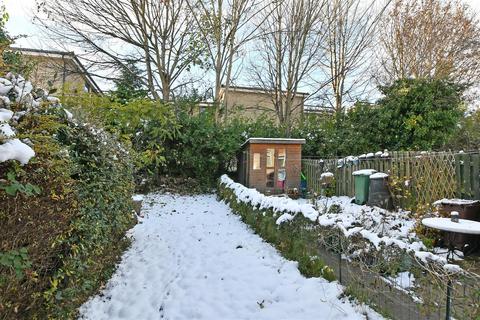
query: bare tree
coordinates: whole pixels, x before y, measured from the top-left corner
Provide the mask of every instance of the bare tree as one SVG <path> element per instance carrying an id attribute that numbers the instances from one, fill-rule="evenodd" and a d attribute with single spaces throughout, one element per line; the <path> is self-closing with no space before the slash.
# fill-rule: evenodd
<path id="1" fill-rule="evenodd" d="M 480 79 L 480 29 L 475 13 L 469 7 L 458 0 L 396 0 L 382 25 L 381 42 L 383 50 L 382 65 L 384 72 L 382 82 L 389 83 L 400 78 L 416 77 L 423 78 L 448 78 L 462 84 L 470 84 Z"/>
<path id="2" fill-rule="evenodd" d="M 86 56 L 93 57 L 90 61 L 95 66 L 109 70 L 113 68 L 120 69 L 127 68 L 128 63 L 133 61 L 142 66 L 145 76 L 143 80 L 151 95 L 156 99 L 170 100 L 173 90 L 184 84 L 180 82 L 184 74 L 193 63 L 198 62 L 199 53 L 191 16 L 187 11 L 186 0 L 166 1 L 134 0 L 84 0 L 80 1 L 62 0 L 39 0 L 39 12 L 37 21 L 45 26 L 52 37 L 56 37 L 61 42 L 82 49 Z"/>
<path id="3" fill-rule="evenodd" d="M 321 54 L 321 43 L 325 35 L 322 23 L 322 17 L 325 1 L 313 0 L 282 0 L 273 7 L 267 8 L 264 14 L 258 17 L 258 22 L 260 34 L 257 44 L 257 50 L 252 59 L 251 73 L 254 80 L 265 92 L 270 94 L 279 123 L 285 127 L 288 136 L 290 133 L 294 113 L 301 113 L 302 103 L 294 103 L 305 98 L 299 92 L 302 86 L 311 76 L 319 62 Z"/>
<path id="4" fill-rule="evenodd" d="M 325 15 L 325 23 L 327 31 L 327 40 L 325 44 L 325 55 L 321 62 L 321 66 L 325 73 L 328 84 L 324 97 L 337 115 L 342 114 L 345 110 L 345 99 L 354 100 L 363 93 L 369 82 L 369 66 L 372 61 L 372 47 L 375 43 L 377 28 L 384 12 L 390 1 L 385 2 L 379 5 L 379 1 L 374 0 L 367 3 L 361 0 L 329 0 L 326 6 Z"/>
<path id="5" fill-rule="evenodd" d="M 228 98 L 228 89 L 231 83 L 234 62 L 239 52 L 244 45 L 253 38 L 258 28 L 251 24 L 251 20 L 266 6 L 262 0 L 189 0 L 189 6 L 198 28 L 204 45 L 206 49 L 205 55 L 215 75 L 215 81 L 213 98 L 215 103 L 219 106 L 221 89 L 223 84 L 225 85 L 225 92 L 223 97 L 224 105 L 227 105 L 226 101 Z M 216 108 L 216 119 L 220 120 L 220 108 Z M 226 110 L 224 112 L 226 116 Z"/>

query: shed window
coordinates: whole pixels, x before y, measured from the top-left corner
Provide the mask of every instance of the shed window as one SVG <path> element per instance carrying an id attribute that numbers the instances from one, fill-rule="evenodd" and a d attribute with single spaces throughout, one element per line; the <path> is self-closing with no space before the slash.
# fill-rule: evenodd
<path id="1" fill-rule="evenodd" d="M 260 158 L 260 153 L 254 153 L 253 156 L 253 170 L 257 170 L 261 169 Z"/>
<path id="2" fill-rule="evenodd" d="M 274 166 L 274 159 L 275 149 L 267 149 L 266 152 L 267 159 L 266 163 L 266 167 L 269 168 L 273 168 Z"/>
<path id="3" fill-rule="evenodd" d="M 272 188 L 274 187 L 275 171 L 274 169 L 266 169 L 266 187 L 268 188 Z"/>
<path id="4" fill-rule="evenodd" d="M 279 149 L 278 152 L 278 164 L 280 168 L 285 168 L 286 164 L 286 150 L 284 149 Z"/>

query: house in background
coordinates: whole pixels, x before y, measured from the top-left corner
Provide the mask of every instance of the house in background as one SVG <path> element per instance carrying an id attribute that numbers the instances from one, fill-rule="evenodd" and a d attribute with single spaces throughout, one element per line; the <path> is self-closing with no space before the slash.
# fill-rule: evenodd
<path id="1" fill-rule="evenodd" d="M 255 119 L 263 115 L 265 115 L 274 120 L 278 120 L 275 109 L 272 96 L 275 92 L 259 88 L 253 87 L 231 86 L 228 89 L 228 95 L 226 95 L 226 89 L 223 85 L 220 94 L 220 100 L 224 107 L 227 117 L 232 116 L 241 116 L 247 119 Z M 305 98 L 309 97 L 307 93 L 298 92 L 293 100 L 292 113 L 292 119 L 298 119 L 303 115 Z"/>
<path id="2" fill-rule="evenodd" d="M 28 63 L 32 63 L 33 67 L 28 79 L 36 86 L 46 89 L 56 89 L 61 92 L 67 92 L 74 93 L 85 92 L 101 94 L 101 90 L 75 54 L 72 52 L 45 50 L 26 48 L 17 48 L 11 47 L 12 51 L 21 53 L 24 60 Z"/>

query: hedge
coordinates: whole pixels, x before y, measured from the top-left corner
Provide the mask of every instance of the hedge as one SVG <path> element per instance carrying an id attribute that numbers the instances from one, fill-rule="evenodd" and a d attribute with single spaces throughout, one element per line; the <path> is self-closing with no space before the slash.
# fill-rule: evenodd
<path id="1" fill-rule="evenodd" d="M 261 209 L 244 202 L 238 201 L 234 191 L 220 182 L 217 191 L 219 198 L 227 203 L 234 213 L 238 214 L 244 222 L 250 226 L 258 235 L 271 244 L 287 259 L 297 261 L 300 272 L 307 277 L 322 277 L 330 281 L 336 280 L 333 270 L 326 265 L 318 255 L 317 238 L 318 238 L 319 226 L 299 213 L 288 223 L 277 225 L 278 214 L 272 209 Z"/>
<path id="2" fill-rule="evenodd" d="M 124 233 L 135 224 L 131 198 L 134 190 L 133 167 L 128 151 L 117 139 L 92 126 L 68 121 L 63 110 L 45 107 L 22 118 L 16 127 L 20 138 L 28 138 L 34 147 L 36 155 L 27 166 L 21 167 L 14 161 L 0 163 L 0 179 L 6 177 L 13 178 L 0 180 L 0 186 L 31 186 L 39 192 L 25 192 L 24 188 L 12 195 L 0 189 L 0 319 L 71 319 L 76 317 L 78 307 L 107 282 L 113 272 L 115 264 L 129 243 Z"/>

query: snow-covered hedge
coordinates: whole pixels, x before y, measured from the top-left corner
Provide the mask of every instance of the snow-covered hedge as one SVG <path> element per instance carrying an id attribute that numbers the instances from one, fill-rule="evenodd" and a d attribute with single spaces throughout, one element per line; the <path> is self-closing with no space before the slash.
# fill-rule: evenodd
<path id="1" fill-rule="evenodd" d="M 62 107 L 58 99 L 49 95 L 43 90 L 34 88 L 25 78 L 10 73 L 0 81 L 0 314 L 2 319 L 76 319 L 76 308 L 103 284 L 112 272 L 114 265 L 128 244 L 125 233 L 135 222 L 131 197 L 134 190 L 133 163 L 128 146 L 123 145 L 118 137 L 92 125 L 73 118 L 71 114 Z"/>
<path id="2" fill-rule="evenodd" d="M 311 204 L 305 200 L 294 200 L 280 196 L 267 196 L 241 185 L 224 175 L 219 179 L 218 195 L 248 224 L 263 238 L 272 244 L 288 258 L 299 262 L 299 269 L 308 261 L 328 261 L 334 268 L 329 274 L 340 276 L 339 270 L 343 270 L 347 283 L 352 290 L 349 294 L 366 299 L 368 303 L 388 309 L 388 305 L 381 305 L 386 301 L 376 290 L 389 295 L 389 291 L 393 292 L 389 299 L 395 299 L 404 294 L 410 297 L 412 306 L 405 305 L 405 311 L 410 312 L 409 307 L 418 308 L 419 314 L 429 314 L 439 309 L 437 297 L 445 292 L 445 288 L 438 279 L 454 278 L 458 286 L 458 295 L 465 289 L 472 294 L 476 289 L 468 283 L 478 283 L 455 264 L 447 264 L 444 248 L 440 254 L 436 249 L 429 251 L 414 232 L 415 220 L 407 211 L 391 212 L 375 207 L 355 205 L 348 197 L 336 197 L 315 199 Z M 453 302 L 460 306 L 464 314 L 476 314 L 478 305 L 471 298 L 463 300 L 458 299 Z M 393 310 L 383 310 L 389 312 L 398 312 L 398 307 Z M 302 267 L 308 271 L 310 267 Z"/>
<path id="3" fill-rule="evenodd" d="M 33 84 L 20 75 L 16 75 L 13 73 L 8 73 L 4 78 L 0 78 L 0 163 L 11 160 L 17 160 L 23 165 L 27 164 L 31 158 L 35 156 L 35 153 L 28 141 L 22 141 L 16 138 L 15 125 L 28 113 L 37 109 L 44 103 L 59 105 L 59 100 L 55 97 L 49 96 L 45 90 L 41 89 L 34 90 Z M 11 110 L 13 104 L 15 107 L 15 112 Z"/>
<path id="4" fill-rule="evenodd" d="M 271 209 L 276 212 L 286 212 L 277 220 L 277 224 L 293 219 L 294 215 L 300 213 L 311 221 L 316 221 L 319 213 L 309 204 L 300 204 L 299 202 L 286 197 L 280 197 L 266 196 L 262 194 L 255 189 L 251 188 L 247 188 L 240 184 L 235 182 L 226 175 L 222 175 L 220 179 L 221 184 L 223 184 L 227 187 L 233 189 L 238 200 L 249 204 L 260 209 Z"/>
<path id="5" fill-rule="evenodd" d="M 309 204 L 300 204 L 287 198 L 266 197 L 252 189 L 245 188 L 241 185 L 234 182 L 226 176 L 221 176 L 218 192 L 220 198 L 229 203 L 230 207 L 248 224 L 253 228 L 266 240 L 277 247 L 286 258 L 297 261 L 300 272 L 306 276 L 321 276 L 329 280 L 336 279 L 332 269 L 325 265 L 324 261 L 319 257 L 315 246 L 316 230 L 311 227 L 318 215 Z M 281 214 L 280 210 L 288 209 L 290 213 Z M 302 219 L 294 219 L 295 215 Z M 288 220 L 291 223 L 282 223 Z"/>
<path id="6" fill-rule="evenodd" d="M 248 188 L 234 181 L 224 174 L 220 179 L 220 183 L 234 192 L 238 200 L 260 210 L 272 210 L 278 214 L 276 221 L 278 225 L 292 221 L 299 213 L 318 226 L 340 230 L 346 238 L 355 238 L 359 236 L 369 243 L 363 250 L 374 250 L 379 251 L 387 247 L 395 247 L 413 255 L 417 259 L 424 263 L 436 262 L 449 271 L 459 271 L 460 267 L 448 263 L 445 255 L 429 251 L 415 233 L 414 229 L 416 222 L 407 211 L 390 212 L 376 207 L 362 206 L 352 203 L 349 197 L 335 197 L 318 199 L 315 204 L 303 203 L 286 197 L 268 196 L 261 194 L 257 190 Z M 331 209 L 337 207 L 338 213 Z M 352 254 L 353 259 L 356 253 Z"/>

